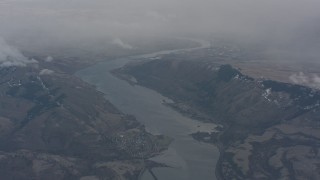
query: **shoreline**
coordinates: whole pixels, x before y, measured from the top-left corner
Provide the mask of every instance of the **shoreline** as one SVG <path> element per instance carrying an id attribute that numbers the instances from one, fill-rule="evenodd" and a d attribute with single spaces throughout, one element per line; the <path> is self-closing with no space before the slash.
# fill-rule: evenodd
<path id="1" fill-rule="evenodd" d="M 163 106 L 164 105 L 168 107 L 182 115 L 193 120 L 205 123 L 208 123 L 217 124 L 220 126 L 225 127 L 220 123 L 222 122 L 217 122 L 211 121 L 209 115 L 205 115 L 204 113 L 198 114 L 196 113 L 201 113 L 198 111 L 192 111 L 191 113 L 181 109 L 180 108 L 176 102 L 172 102 L 168 103 L 169 102 L 163 102 Z M 217 147 L 219 151 L 219 157 L 214 170 L 216 179 L 218 180 L 222 180 L 223 179 L 221 173 L 221 164 L 223 157 L 223 151 L 224 147 L 222 145 L 221 141 L 219 140 L 219 136 L 225 131 L 223 130 L 218 130 L 217 134 L 218 138 L 217 137 L 217 142 L 206 142 L 202 140 L 197 139 L 191 135 L 198 133 L 196 132 L 188 135 L 190 136 L 195 140 L 202 143 L 206 143 L 211 144 Z M 119 69 L 115 69 L 110 72 L 112 75 L 124 81 L 125 81 L 132 86 L 141 86 L 147 88 L 149 88 L 140 84 L 136 81 L 132 81 L 133 76 L 129 74 L 125 74 L 121 72 L 121 68 Z M 158 93 L 166 97 L 165 95 L 160 92 L 156 90 L 154 90 Z M 193 113 L 200 116 L 196 117 L 192 115 Z M 187 108 L 190 110 L 193 108 L 189 107 Z M 149 170 L 147 167 L 144 171 Z M 157 167 L 151 167 L 151 169 L 152 169 Z M 204 132 L 208 134 L 210 133 L 208 132 Z M 215 132 L 210 132 L 213 133 Z"/>
<path id="2" fill-rule="evenodd" d="M 156 53 L 147 54 L 134 56 L 130 56 L 126 58 L 119 58 L 122 59 L 135 59 L 140 58 L 145 60 L 149 60 L 150 58 L 158 55 L 175 53 L 179 53 L 180 50 L 181 52 L 190 51 L 196 49 L 206 48 L 207 44 L 203 43 L 203 40 L 202 43 L 200 43 L 198 47 L 187 48 L 172 50 L 156 52 Z M 148 165 L 141 171 L 139 176 L 141 177 L 141 176 L 146 170 L 156 168 Z M 114 69 L 110 70 L 112 71 L 107 70 L 110 72 L 111 76 L 113 76 L 118 79 L 122 80 L 126 80 L 128 78 L 120 78 L 116 76 L 115 76 L 114 72 L 112 72 Z M 99 90 L 99 89 L 95 84 L 89 83 L 91 85 L 95 86 L 96 89 L 100 92 L 104 94 L 105 94 L 103 91 Z M 182 113 L 172 108 L 170 108 L 179 114 L 183 116 L 188 117 Z M 106 61 L 100 61 L 102 62 L 98 62 L 94 65 L 89 66 L 89 67 L 94 66 L 100 63 L 104 63 Z M 194 118 L 191 117 L 191 119 L 198 122 L 198 120 Z M 130 85 L 134 86 L 135 84 L 136 83 L 130 83 Z M 168 104 L 162 103 L 165 106 L 169 106 Z M 78 75 L 78 77 L 83 80 L 85 79 L 81 78 Z M 82 71 L 80 70 L 75 73 L 75 76 L 77 72 Z M 151 161 L 155 163 L 157 162 L 153 161 Z M 156 93 L 160 94 L 159 92 Z M 104 97 L 107 99 L 109 98 Z M 142 122 L 139 123 L 143 124 Z M 126 84 L 128 82 L 127 80 Z M 193 139 L 192 136 L 191 139 Z M 140 62 L 139 60 L 138 62 Z M 123 67 L 122 65 L 121 67 Z M 84 69 L 86 69 L 85 67 Z M 116 69 L 118 68 L 114 68 Z M 130 81 L 132 82 L 132 80 Z M 122 109 L 121 111 L 123 111 Z M 214 124 L 213 122 L 212 124 Z"/>
<path id="3" fill-rule="evenodd" d="M 119 79 L 124 80 L 128 88 L 138 89 L 143 88 L 152 90 L 170 100 L 162 100 L 161 104 L 188 118 L 186 119 L 182 118 L 184 123 L 189 123 L 186 120 L 190 118 L 197 121 L 206 121 L 195 111 L 199 111 L 218 119 L 220 124 L 224 125 L 219 134 L 201 132 L 192 134 L 192 139 L 197 141 L 215 145 L 219 152 L 219 157 L 213 161 L 216 163 L 214 173 L 216 179 L 231 178 L 242 178 L 252 176 L 279 177 L 283 174 L 272 174 L 270 166 L 272 162 L 268 162 L 268 166 L 264 167 L 265 172 L 254 170 L 264 165 L 263 163 L 272 157 L 277 158 L 283 153 L 275 150 L 282 148 L 282 145 L 271 134 L 279 134 L 280 140 L 284 142 L 287 138 L 292 139 L 292 144 L 288 147 L 286 151 L 295 151 L 297 147 L 296 143 L 305 148 L 309 148 L 313 146 L 309 143 L 314 141 L 313 136 L 318 135 L 315 133 L 308 133 L 299 125 L 299 120 L 306 114 L 312 117 L 318 115 L 316 110 L 319 106 L 320 93 L 308 87 L 279 82 L 272 80 L 258 80 L 242 74 L 241 72 L 230 65 L 221 65 L 219 70 L 210 64 L 198 65 L 196 61 L 185 63 L 186 55 L 182 53 L 179 60 L 179 52 L 172 55 L 164 56 L 169 59 L 161 58 L 153 58 L 149 55 L 126 61 L 128 65 L 116 66 L 111 70 L 111 75 Z M 294 135 L 282 133 L 271 128 L 276 128 L 285 131 L 290 127 L 294 128 L 298 132 L 305 132 L 301 136 L 305 134 L 311 137 L 304 142 L 296 141 Z M 255 164 L 248 158 L 254 156 L 261 161 Z M 269 143 L 274 146 L 268 146 L 263 150 L 259 150 L 265 143 Z M 213 82 L 207 86 L 203 84 L 196 86 L 199 82 Z M 270 151 L 275 151 L 280 155 L 275 157 L 274 154 L 269 154 Z M 236 100 L 228 94 L 237 96 L 236 103 L 229 104 Z M 309 161 L 312 163 L 310 158 L 302 158 L 301 161 Z M 191 77 L 188 76 L 198 72 L 199 76 Z M 315 120 L 311 120 L 305 123 L 312 125 Z M 288 167 L 284 164 L 283 166 L 292 172 L 292 167 Z M 284 118 L 289 123 L 285 124 L 280 120 Z M 215 106 L 215 111 L 208 109 Z M 256 146 L 252 146 L 252 142 L 256 142 Z M 238 117 L 239 112 L 243 112 L 240 117 Z M 266 156 L 260 156 L 261 151 Z M 299 119 L 292 119 L 299 116 Z M 208 168 L 214 165 L 207 165 Z M 282 112 L 285 107 L 286 112 Z M 209 119 L 213 123 L 216 121 Z M 199 90 L 202 94 L 198 95 Z M 169 61 L 173 59 L 177 61 Z M 210 77 L 214 77 L 213 81 Z M 245 153 L 244 157 L 241 153 Z M 150 174 L 146 175 L 150 178 Z M 181 67 L 180 72 L 178 68 Z"/>

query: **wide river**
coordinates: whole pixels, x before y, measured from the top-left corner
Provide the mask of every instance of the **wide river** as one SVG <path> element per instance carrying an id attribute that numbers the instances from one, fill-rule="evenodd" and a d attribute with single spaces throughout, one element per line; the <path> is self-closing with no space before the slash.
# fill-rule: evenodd
<path id="1" fill-rule="evenodd" d="M 137 85 L 133 86 L 122 80 L 117 78 L 110 73 L 111 70 L 121 67 L 130 62 L 143 60 L 165 54 L 178 53 L 209 47 L 208 43 L 200 41 L 201 47 L 193 48 L 165 51 L 111 60 L 107 60 L 77 72 L 76 75 L 89 83 L 96 86 L 98 90 L 104 93 L 106 98 L 120 110 L 125 113 L 134 115 L 140 123 L 144 124 L 148 132 L 155 134 L 161 134 L 169 136 L 174 139 L 167 151 L 163 152 L 162 154 L 151 159 L 152 161 L 163 163 L 170 167 L 156 168 L 152 170 L 158 180 L 215 180 L 215 169 L 219 156 L 218 148 L 213 145 L 199 142 L 193 139 L 189 134 L 200 131 L 205 132 L 212 132 L 217 125 L 209 123 L 203 123 L 184 116 L 167 106 L 163 105 L 163 100 L 168 102 L 172 101 L 153 90 L 143 87 Z M 148 170 L 139 178 L 142 180 L 155 180 Z"/>

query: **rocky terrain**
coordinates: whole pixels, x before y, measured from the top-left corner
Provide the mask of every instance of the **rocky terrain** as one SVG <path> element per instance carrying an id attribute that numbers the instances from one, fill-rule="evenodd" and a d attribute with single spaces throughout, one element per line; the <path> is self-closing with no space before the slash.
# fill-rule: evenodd
<path id="1" fill-rule="evenodd" d="M 0 68 L 0 144 L 0 179 L 53 179 L 136 179 L 146 166 L 146 159 L 153 156 L 166 148 L 170 140 L 162 136 L 154 136 L 146 132 L 143 126 L 138 123 L 134 117 L 119 112 L 114 106 L 104 99 L 103 94 L 98 92 L 91 86 L 72 76 L 37 67 L 5 67 Z"/>
<path id="2" fill-rule="evenodd" d="M 215 62 L 213 57 L 206 59 L 201 59 L 193 53 L 180 55 L 169 55 L 153 60 L 129 65 L 114 71 L 115 75 L 128 81 L 133 84 L 137 84 L 151 88 L 174 100 L 174 104 L 168 104 L 186 115 L 204 121 L 209 121 L 220 124 L 219 132 L 207 133 L 196 133 L 191 136 L 201 141 L 216 144 L 220 149 L 221 156 L 216 171 L 217 179 L 320 179 L 320 156 L 319 152 L 320 144 L 320 92 L 309 87 L 261 78 L 249 77 L 230 65 L 223 65 L 225 57 L 219 62 L 219 58 Z"/>

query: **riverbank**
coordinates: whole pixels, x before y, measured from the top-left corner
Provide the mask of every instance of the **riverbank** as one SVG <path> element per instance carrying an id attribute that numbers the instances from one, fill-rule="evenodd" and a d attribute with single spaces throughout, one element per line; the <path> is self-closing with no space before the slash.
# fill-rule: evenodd
<path id="1" fill-rule="evenodd" d="M 168 149 L 159 156 L 149 159 L 166 165 L 171 168 L 154 168 L 153 171 L 158 179 L 175 180 L 179 179 L 184 180 L 188 179 L 192 180 L 197 178 L 204 179 L 215 179 L 214 173 L 215 165 L 219 155 L 218 149 L 212 145 L 198 142 L 189 135 L 198 131 L 213 131 L 217 127 L 213 124 L 204 123 L 185 117 L 162 103 L 165 101 L 170 103 L 171 100 L 150 89 L 138 86 L 133 86 L 122 80 L 112 75 L 109 71 L 119 68 L 130 62 L 134 62 L 165 54 L 169 54 L 182 52 L 200 48 L 207 47 L 208 43 L 203 43 L 201 47 L 180 50 L 166 51 L 121 59 L 100 63 L 80 71 L 76 75 L 89 83 L 96 86 L 99 91 L 103 92 L 108 100 L 123 112 L 134 115 L 140 123 L 144 124 L 147 131 L 153 134 L 162 134 L 174 138 Z"/>
<path id="2" fill-rule="evenodd" d="M 256 179 L 261 176 L 267 179 L 279 179 L 287 177 L 299 176 L 303 179 L 313 176 L 320 176 L 299 165 L 305 163 L 314 168 L 318 162 L 317 157 L 311 155 L 309 150 L 318 148 L 319 127 L 317 123 L 319 114 L 320 91 L 303 86 L 263 79 L 255 79 L 244 74 L 230 65 L 221 65 L 205 60 L 191 59 L 187 62 L 185 54 L 179 55 L 169 55 L 159 59 L 137 64 L 128 65 L 117 70 L 117 74 L 124 74 L 131 79 L 135 79 L 135 84 L 153 89 L 170 98 L 174 101 L 176 108 L 192 117 L 196 116 L 194 112 L 199 111 L 213 117 L 211 121 L 221 123 L 223 127 L 220 134 L 200 133 L 192 134 L 197 140 L 215 144 L 220 148 L 220 155 L 215 174 L 222 179 Z M 292 173 L 297 170 L 305 172 L 299 175 Z M 300 158 L 292 161 L 293 155 Z M 289 162 L 296 165 L 290 167 Z"/>
<path id="3" fill-rule="evenodd" d="M 23 66 L 10 66 L 0 67 L 0 102 L 1 106 L 0 113 L 0 162 L 1 166 L 0 175 L 3 179 L 81 179 L 136 179 L 145 166 L 151 167 L 150 163 L 146 163 L 147 159 L 157 156 L 167 149 L 173 139 L 159 133 L 154 135 L 147 132 L 145 127 L 135 118 L 121 111 L 111 103 L 108 99 L 104 98 L 105 94 L 98 91 L 94 85 L 85 82 L 73 75 L 74 71 L 101 61 L 107 61 L 113 57 L 121 57 L 138 54 L 187 47 L 195 47 L 199 44 L 192 41 L 181 41 L 161 39 L 155 42 L 151 39 L 147 42 L 138 41 L 144 45 L 126 51 L 120 47 L 113 47 L 118 51 L 104 47 L 107 43 L 102 39 L 91 46 L 87 46 L 89 42 L 75 44 L 71 43 L 65 46 L 52 47 L 48 49 L 36 48 L 28 44 L 29 49 L 22 49 L 24 55 L 37 60 L 33 63 Z M 109 44 L 108 47 L 112 47 L 115 45 Z"/>

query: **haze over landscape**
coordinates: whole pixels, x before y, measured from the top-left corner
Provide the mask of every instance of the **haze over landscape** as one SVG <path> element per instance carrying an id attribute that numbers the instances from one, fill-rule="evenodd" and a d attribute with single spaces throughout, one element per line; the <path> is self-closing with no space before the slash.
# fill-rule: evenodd
<path id="1" fill-rule="evenodd" d="M 308 0 L 304 1 L 294 0 L 286 0 L 278 1 L 274 0 L 266 1 L 244 0 L 239 1 L 229 0 L 202 0 L 198 1 L 186 0 L 137 0 L 133 2 L 128 0 L 110 0 L 106 1 L 100 0 L 94 0 L 90 1 L 82 0 L 70 0 L 66 1 L 58 0 L 54 1 L 50 0 L 2 0 L 0 5 L 1 13 L 1 35 L 5 38 L 12 38 L 17 39 L 24 38 L 32 42 L 39 41 L 45 44 L 57 39 L 60 40 L 69 41 L 74 39 L 107 36 L 115 37 L 126 35 L 132 36 L 143 35 L 171 35 L 183 34 L 187 33 L 192 34 L 200 34 L 230 37 L 237 37 L 245 41 L 268 41 L 276 43 L 299 42 L 299 38 L 314 38 L 312 39 L 301 39 L 313 41 L 307 43 L 316 43 L 319 38 L 314 33 L 318 32 L 319 27 L 318 23 L 320 14 L 318 9 L 320 2 L 316 0 Z"/>
<path id="2" fill-rule="evenodd" d="M 69 179 L 92 180 L 103 179 L 128 180 L 261 179 L 320 179 L 320 40 L 320 0 L 119 0 L 0 0 L 0 179 L 38 180 L 45 179 L 52 180 Z"/>

